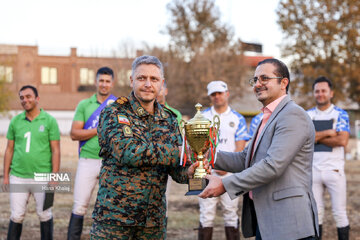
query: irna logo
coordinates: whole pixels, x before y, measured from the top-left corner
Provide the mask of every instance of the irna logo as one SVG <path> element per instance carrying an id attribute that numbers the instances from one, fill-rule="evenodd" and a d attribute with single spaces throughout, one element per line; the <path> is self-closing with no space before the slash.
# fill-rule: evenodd
<path id="1" fill-rule="evenodd" d="M 34 180 L 37 181 L 43 181 L 47 182 L 51 181 L 62 182 L 70 182 L 70 173 L 34 173 Z"/>

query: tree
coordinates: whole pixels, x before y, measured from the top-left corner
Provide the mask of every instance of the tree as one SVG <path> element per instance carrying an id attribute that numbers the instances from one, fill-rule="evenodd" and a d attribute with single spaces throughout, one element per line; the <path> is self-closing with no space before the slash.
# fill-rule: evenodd
<path id="1" fill-rule="evenodd" d="M 246 73 L 246 69 L 243 63 L 243 58 L 242 45 L 240 40 L 234 40 L 232 28 L 220 21 L 220 13 L 213 0 L 174 0 L 166 6 L 171 14 L 171 18 L 166 27 L 165 32 L 170 35 L 170 41 L 168 49 L 152 48 L 151 52 L 159 56 L 165 64 L 165 72 L 171 98 L 170 104 L 181 109 L 184 114 L 192 114 L 188 111 L 195 112 L 194 106 L 198 101 L 204 105 L 208 102 L 206 87 L 209 82 L 215 80 L 222 80 L 228 83 L 232 96 L 241 95 L 241 87 L 246 84 L 243 78 Z"/>
<path id="2" fill-rule="evenodd" d="M 295 79 L 292 83 L 292 92 L 297 96 L 302 96 L 302 105 L 308 108 L 308 103 L 306 96 L 311 96 L 313 80 L 321 75 L 326 76 L 333 81 L 335 93 L 334 101 L 341 100 L 349 98 L 356 102 L 360 102 L 360 76 L 358 72 L 360 71 L 360 2 L 356 0 L 282 0 L 277 9 L 278 19 L 278 23 L 284 32 L 285 36 L 282 46 L 282 53 L 283 57 L 290 57 L 292 73 L 295 73 Z"/>

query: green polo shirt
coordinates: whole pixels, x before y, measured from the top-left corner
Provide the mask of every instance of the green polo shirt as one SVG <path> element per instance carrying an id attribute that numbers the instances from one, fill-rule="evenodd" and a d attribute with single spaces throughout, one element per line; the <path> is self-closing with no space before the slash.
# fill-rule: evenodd
<path id="1" fill-rule="evenodd" d="M 31 121 L 26 118 L 25 111 L 12 119 L 8 128 L 7 137 L 8 140 L 14 140 L 14 152 L 10 168 L 11 168 L 10 174 L 18 177 L 27 178 L 34 178 L 34 172 L 41 173 L 47 173 L 52 171 L 51 150 L 50 141 L 56 140 L 60 140 L 60 134 L 57 122 L 54 117 L 53 117 L 41 109 L 39 115 Z"/>
<path id="2" fill-rule="evenodd" d="M 92 114 L 101 104 L 97 101 L 96 94 L 95 94 L 90 97 L 90 98 L 82 100 L 78 105 L 76 109 L 75 115 L 73 121 L 78 121 L 86 123 L 89 118 Z M 80 155 L 83 158 L 100 159 L 99 154 L 100 148 L 97 135 L 88 140 L 81 148 Z"/>
<path id="3" fill-rule="evenodd" d="M 180 126 L 180 123 L 182 119 L 182 114 L 176 109 L 171 107 L 166 103 L 165 102 L 165 106 L 172 111 L 173 111 L 176 116 L 179 126 Z"/>

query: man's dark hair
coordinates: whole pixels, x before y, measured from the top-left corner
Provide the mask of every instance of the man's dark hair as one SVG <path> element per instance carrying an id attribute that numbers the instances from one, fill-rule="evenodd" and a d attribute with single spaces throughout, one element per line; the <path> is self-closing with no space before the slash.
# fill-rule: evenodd
<path id="1" fill-rule="evenodd" d="M 320 82 L 327 82 L 330 89 L 332 90 L 333 85 L 332 84 L 331 80 L 323 76 L 321 76 L 316 79 L 315 80 L 313 83 L 312 88 L 314 91 L 315 84 L 319 83 Z"/>
<path id="2" fill-rule="evenodd" d="M 38 98 L 38 92 L 36 88 L 34 86 L 30 85 L 26 85 L 22 87 L 21 88 L 19 91 L 19 95 L 20 93 L 20 92 L 26 89 L 31 89 L 34 93 L 36 98 L 37 96 Z"/>
<path id="3" fill-rule="evenodd" d="M 275 66 L 276 68 L 274 72 L 274 73 L 277 77 L 281 77 L 286 78 L 289 80 L 288 84 L 286 87 L 286 93 L 288 93 L 288 91 L 290 83 L 290 76 L 289 71 L 286 65 L 281 61 L 277 59 L 271 58 L 270 59 L 266 59 L 262 61 L 259 62 L 257 66 L 259 66 L 263 64 L 269 63 Z M 279 83 L 280 83 L 282 79 L 279 79 Z"/>
<path id="4" fill-rule="evenodd" d="M 113 78 L 112 79 L 114 78 L 114 74 L 112 69 L 108 67 L 102 67 L 98 69 L 96 76 L 97 79 L 99 75 L 109 75 Z"/>

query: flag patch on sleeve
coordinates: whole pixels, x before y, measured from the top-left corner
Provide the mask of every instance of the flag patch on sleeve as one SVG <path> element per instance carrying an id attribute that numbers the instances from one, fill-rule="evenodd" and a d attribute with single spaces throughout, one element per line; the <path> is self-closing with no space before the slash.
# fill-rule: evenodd
<path id="1" fill-rule="evenodd" d="M 129 120 L 126 116 L 122 115 L 118 115 L 118 123 L 123 124 L 130 125 L 130 121 Z"/>

